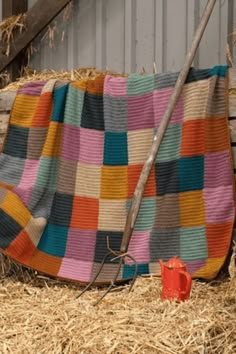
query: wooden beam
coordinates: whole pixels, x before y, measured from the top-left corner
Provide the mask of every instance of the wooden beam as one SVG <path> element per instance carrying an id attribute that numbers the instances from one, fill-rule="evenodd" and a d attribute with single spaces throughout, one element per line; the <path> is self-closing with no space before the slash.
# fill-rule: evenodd
<path id="1" fill-rule="evenodd" d="M 16 57 L 22 50 L 30 44 L 33 40 L 64 8 L 71 0 L 56 0 L 52 1 L 38 0 L 34 6 L 27 12 L 25 26 L 26 24 L 26 30 L 22 33 L 16 33 L 14 40 L 11 45 L 9 57 L 5 55 L 5 45 L 1 40 L 0 45 L 0 72 L 2 72 Z"/>
<path id="2" fill-rule="evenodd" d="M 27 12 L 28 6 L 28 0 L 3 0 L 2 5 L 2 18 L 4 19 L 13 15 L 16 15 L 21 14 Z M 15 81 L 17 77 L 21 76 L 20 75 L 21 69 L 24 65 L 25 61 L 25 53 L 21 52 L 16 58 L 9 66 L 7 70 L 10 78 L 10 81 Z"/>

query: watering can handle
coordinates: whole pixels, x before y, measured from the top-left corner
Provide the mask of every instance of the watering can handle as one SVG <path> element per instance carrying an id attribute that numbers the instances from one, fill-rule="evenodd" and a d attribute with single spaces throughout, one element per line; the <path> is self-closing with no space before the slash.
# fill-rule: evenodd
<path id="1" fill-rule="evenodd" d="M 186 280 L 186 286 L 185 290 L 184 290 L 181 292 L 185 295 L 189 294 L 191 289 L 192 279 L 189 273 L 185 271 L 180 271 L 180 276 L 183 276 Z"/>

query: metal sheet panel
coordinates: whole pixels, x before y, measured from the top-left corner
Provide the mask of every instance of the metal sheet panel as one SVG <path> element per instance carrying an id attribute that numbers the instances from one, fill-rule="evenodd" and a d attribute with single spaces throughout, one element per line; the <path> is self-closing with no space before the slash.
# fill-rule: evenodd
<path id="1" fill-rule="evenodd" d="M 139 72 L 143 67 L 151 73 L 154 61 L 159 72 L 179 70 L 182 66 L 187 49 L 191 43 L 192 37 L 207 0 L 147 0 L 74 0 L 72 13 L 68 21 L 63 21 L 63 16 L 59 15 L 56 21 L 57 30 L 53 48 L 50 48 L 46 41 L 38 40 L 33 44 L 37 51 L 31 59 L 31 66 L 36 69 L 47 69 L 51 68 L 56 70 L 69 69 L 84 66 L 95 66 L 103 69 L 107 67 L 113 70 L 123 72 Z M 228 35 L 232 32 L 234 23 L 236 23 L 236 2 L 232 0 L 218 0 L 199 49 L 194 65 L 198 67 L 206 67 L 226 63 L 226 43 L 231 40 Z M 30 8 L 37 0 L 28 0 Z M 1 6 L 2 0 L 0 0 L 0 18 L 1 16 Z M 234 52 L 236 58 L 236 48 Z"/>

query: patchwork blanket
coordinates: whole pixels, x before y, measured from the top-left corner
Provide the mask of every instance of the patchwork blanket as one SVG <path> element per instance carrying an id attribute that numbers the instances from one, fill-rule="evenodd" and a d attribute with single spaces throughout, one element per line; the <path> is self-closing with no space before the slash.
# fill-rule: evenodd
<path id="1" fill-rule="evenodd" d="M 70 83 L 54 81 L 29 83 L 19 90 L 11 113 L 9 130 L 0 159 L 0 248 L 8 255 L 20 263 L 50 275 L 87 283 L 96 272 L 107 250 L 107 235 L 111 249 L 119 250 L 128 209 L 144 162 L 152 143 L 154 133 L 158 128 L 178 74 L 167 74 L 131 75 L 127 78 L 107 76 L 101 76 L 94 80 L 85 80 Z M 235 214 L 233 180 L 227 118 L 226 81 L 227 67 L 215 67 L 207 70 L 191 69 L 182 94 L 175 109 L 145 190 L 141 207 L 129 247 L 129 252 L 137 261 L 139 274 L 159 273 L 159 258 L 166 260 L 176 255 L 182 258 L 192 276 L 208 279 L 214 278 L 222 266 L 229 250 Z M 117 263 L 108 260 L 97 282 L 104 283 L 109 282 L 117 268 Z M 119 273 L 119 279 L 131 278 L 135 266 L 128 259 Z"/>

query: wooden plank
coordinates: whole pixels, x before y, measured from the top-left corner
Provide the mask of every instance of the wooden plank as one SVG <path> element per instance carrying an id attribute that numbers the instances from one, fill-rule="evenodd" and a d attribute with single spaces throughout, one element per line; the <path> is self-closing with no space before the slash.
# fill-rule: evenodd
<path id="1" fill-rule="evenodd" d="M 26 31 L 15 35 L 14 42 L 11 46 L 10 55 L 6 56 L 4 53 L 4 43 L 0 42 L 1 47 L 0 58 L 0 72 L 2 72 L 16 57 L 46 26 L 56 17 L 71 0 L 62 0 L 52 1 L 38 0 L 36 4 L 28 11 L 26 18 Z"/>
<path id="2" fill-rule="evenodd" d="M 146 1 L 141 0 L 137 0 L 137 11 L 136 34 L 137 35 L 136 42 L 136 68 L 137 72 L 141 72 L 143 66 L 147 72 L 152 73 L 153 71 L 153 63 L 155 58 L 154 51 L 154 44 L 155 26 L 154 22 L 155 14 L 155 5 L 154 7 L 155 2 L 154 0 Z"/>
<path id="3" fill-rule="evenodd" d="M 176 1 L 168 0 L 164 2 L 166 2 L 166 38 L 165 44 L 166 46 L 165 50 L 165 54 L 164 71 L 179 71 L 183 64 L 186 51 L 187 41 L 187 11 L 186 0 L 180 0 Z"/>
<path id="4" fill-rule="evenodd" d="M 75 43 L 75 50 L 76 58 L 75 65 L 84 67 L 89 66 L 96 66 L 96 26 L 94 25 L 96 22 L 96 0 L 79 0 L 78 7 L 76 15 L 77 17 L 77 25 L 75 28 L 76 31 L 74 40 L 72 44 L 73 46 Z"/>
<path id="5" fill-rule="evenodd" d="M 96 29 L 96 67 L 99 69 L 105 69 L 106 65 L 106 35 L 105 37 L 106 31 L 106 1 L 100 0 L 96 0 L 96 19 L 95 23 Z"/>
<path id="6" fill-rule="evenodd" d="M 234 15 L 234 0 L 228 0 L 228 10 L 227 19 L 228 17 L 227 26 L 227 36 L 226 41 L 229 45 L 233 58 L 234 56 L 233 40 L 232 35 L 231 35 L 234 29 L 235 18 Z"/>
<path id="7" fill-rule="evenodd" d="M 193 11 L 194 18 L 193 19 L 194 28 L 193 26 L 194 31 L 194 33 L 200 20 L 200 2 L 198 1 L 193 0 L 194 4 Z M 199 67 L 199 55 L 201 43 L 197 51 L 194 59 L 193 64 L 195 67 Z"/>
<path id="8" fill-rule="evenodd" d="M 28 0 L 20 0 L 22 1 L 16 0 L 3 0 L 2 3 L 2 18 L 4 19 L 13 15 L 16 15 L 21 14 L 26 12 L 28 8 Z M 10 81 L 15 81 L 17 77 L 19 77 L 22 66 L 24 66 L 25 58 L 25 53 L 20 53 L 14 62 L 12 62 L 8 69 L 8 73 L 9 75 Z"/>
<path id="9" fill-rule="evenodd" d="M 219 33 L 220 46 L 219 49 L 219 64 L 224 65 L 225 65 L 227 61 L 226 58 L 226 46 L 228 38 L 228 22 L 227 24 L 228 12 L 229 2 L 225 1 L 220 4 L 220 11 L 219 26 L 220 24 Z"/>
<path id="10" fill-rule="evenodd" d="M 2 5 L 2 14 L 3 18 L 8 17 L 13 15 L 17 15 L 21 13 L 25 13 L 27 11 L 28 7 L 28 0 L 3 0 Z"/>
<path id="11" fill-rule="evenodd" d="M 5 139 L 7 134 L 10 116 L 10 112 L 14 103 L 14 102 L 16 95 L 17 90 L 12 91 L 6 91 L 0 92 L 0 154 L 3 148 Z"/>
<path id="12" fill-rule="evenodd" d="M 186 2 L 186 27 L 187 25 L 186 32 L 186 45 L 185 52 L 187 53 L 189 48 L 190 48 L 194 34 L 196 28 L 196 24 L 200 22 L 198 21 L 196 22 L 195 16 L 197 13 L 196 3 L 195 0 L 190 0 Z"/>
<path id="13" fill-rule="evenodd" d="M 125 35 L 124 39 L 125 43 L 124 42 L 125 52 L 125 72 L 128 73 L 135 72 L 136 68 L 135 53 L 136 55 L 135 49 L 136 27 L 136 1 L 134 0 L 125 0 Z M 115 66 L 113 70 L 116 70 Z"/>
<path id="14" fill-rule="evenodd" d="M 155 4 L 155 56 L 155 60 L 157 71 L 158 72 L 163 72 L 164 70 L 165 54 L 164 49 L 164 45 L 165 25 L 165 21 L 166 17 L 164 9 L 165 9 L 165 6 L 164 1 L 166 0 L 157 0 Z"/>
<path id="15" fill-rule="evenodd" d="M 28 0 L 28 9 L 32 8 L 33 6 L 37 1 L 38 0 Z"/>
<path id="16" fill-rule="evenodd" d="M 72 4 L 73 8 L 72 9 L 72 13 L 68 30 L 67 54 L 68 55 L 67 62 L 68 70 L 71 70 L 77 67 L 78 67 L 78 42 L 77 38 L 78 34 L 79 20 L 78 20 L 80 8 L 80 2 L 74 1 Z"/>
<path id="17" fill-rule="evenodd" d="M 0 92 L 0 112 L 9 112 L 11 109 L 13 105 L 16 95 L 17 90 L 13 90 L 11 91 L 4 91 Z"/>
<path id="18" fill-rule="evenodd" d="M 125 68 L 124 61 L 125 55 L 124 51 L 125 47 L 124 43 L 125 33 L 125 0 L 109 0 L 107 3 L 107 10 L 106 8 L 107 16 L 106 41 L 107 49 L 107 67 L 112 70 L 116 70 L 120 72 L 124 72 Z M 117 45 L 113 46 L 113 44 L 114 43 Z"/>
<path id="19" fill-rule="evenodd" d="M 231 25 L 228 30 L 229 32 L 229 37 L 228 38 L 232 48 L 232 52 L 234 64 L 235 66 L 236 60 L 236 45 L 232 46 L 232 36 L 230 36 L 232 34 L 234 27 L 235 29 L 236 17 L 236 2 L 233 0 L 232 0 L 232 5 L 230 0 L 229 0 L 231 5 L 229 9 L 229 11 L 231 11 L 230 17 L 231 23 Z"/>
<path id="20" fill-rule="evenodd" d="M 220 18 L 220 1 L 217 1 L 211 17 L 207 28 L 201 41 L 199 48 L 199 67 L 202 68 L 211 67 L 215 65 L 219 65 L 220 47 L 220 22 L 219 24 Z M 207 0 L 202 0 L 200 3 L 200 16 L 203 14 L 204 7 L 207 3 Z"/>
<path id="21" fill-rule="evenodd" d="M 58 34 L 56 36 L 55 34 L 55 39 L 53 44 L 53 48 L 49 49 L 47 43 L 42 41 L 41 44 L 43 45 L 44 49 L 43 68 L 51 69 L 52 68 L 57 71 L 63 70 L 67 70 L 68 64 L 67 65 L 68 55 L 68 30 L 69 22 L 64 20 L 63 19 L 63 15 L 62 13 L 57 16 L 53 22 L 54 23 L 55 23 L 58 30 Z M 62 33 L 64 30 L 64 38 L 62 38 Z"/>

